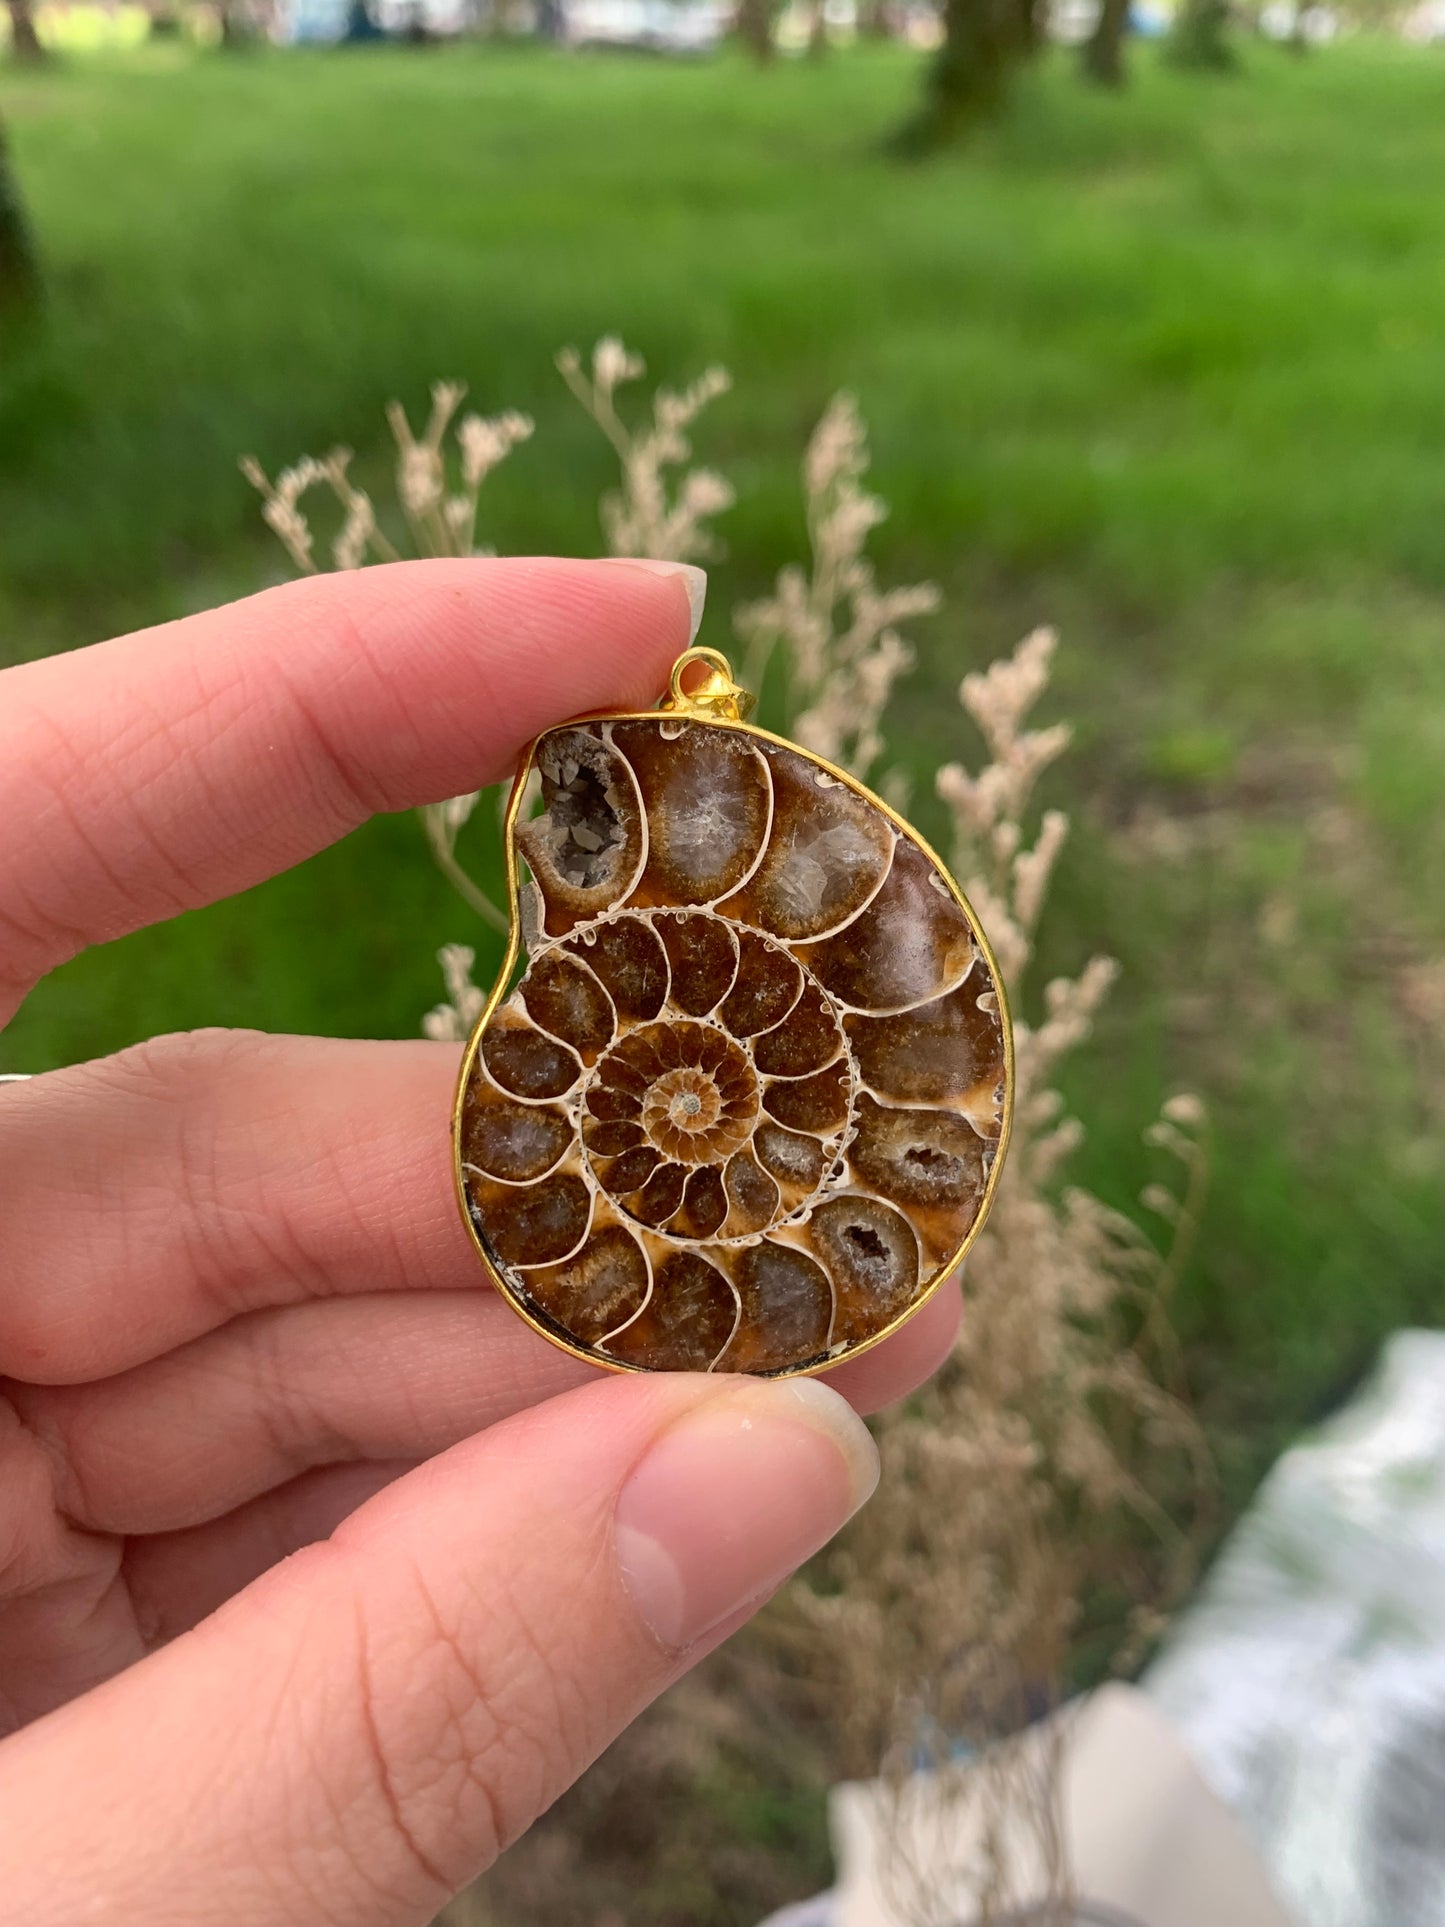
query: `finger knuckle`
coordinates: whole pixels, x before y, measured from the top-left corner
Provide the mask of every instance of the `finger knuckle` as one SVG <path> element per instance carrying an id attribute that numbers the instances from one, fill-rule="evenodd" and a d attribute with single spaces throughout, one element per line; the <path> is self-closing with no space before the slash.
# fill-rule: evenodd
<path id="1" fill-rule="evenodd" d="M 182 1100 L 200 1084 L 267 1049 L 271 1041 L 263 1032 L 212 1026 L 155 1035 L 84 1068 L 103 1089 L 151 1103 Z"/>
<path id="2" fill-rule="evenodd" d="M 27 1591 L 50 1573 L 44 1540 L 53 1534 L 54 1513 L 52 1467 L 35 1436 L 25 1427 L 11 1398 L 0 1397 L 0 1599 Z"/>
<path id="3" fill-rule="evenodd" d="M 95 1626 L 102 1602 L 110 1595 L 119 1570 L 120 1543 L 77 1529 L 62 1508 L 58 1459 L 52 1445 L 28 1419 L 23 1401 L 25 1388 L 0 1385 L 0 1645 L 13 1655 L 55 1656 L 60 1630 L 69 1625 Z M 55 1688 L 56 1676 L 50 1665 L 28 1666 L 21 1660 L 0 1685 L 0 1739 L 65 1696 Z M 113 1649 L 118 1665 L 136 1656 L 126 1639 Z"/>
<path id="4" fill-rule="evenodd" d="M 262 1281 L 273 1275 L 309 1276 L 307 1255 L 289 1241 L 287 1215 L 272 1209 L 266 1173 L 276 1167 L 274 1147 L 286 1119 L 272 1071 L 284 1063 L 284 1041 L 244 1029 L 209 1028 L 154 1037 L 95 1067 L 111 1093 L 121 1100 L 116 1116 L 125 1116 L 129 1099 L 137 1127 L 131 1138 L 148 1170 L 163 1171 L 164 1242 L 181 1257 L 199 1289 L 228 1317 L 267 1300 Z M 237 1182 L 237 1169 L 252 1173 L 247 1183 Z"/>
<path id="5" fill-rule="evenodd" d="M 226 1178 L 248 1133 L 265 1154 L 277 1136 L 275 1099 L 259 1121 L 249 1115 L 243 1094 L 256 1083 L 267 1084 L 266 1067 L 279 1059 L 285 1042 L 255 1032 L 217 1028 L 156 1036 L 107 1057 L 48 1074 L 20 1088 L 23 1098 L 0 1107 L 0 1202 L 18 1278 L 44 1278 L 46 1289 L 0 1291 L 0 1362 L 17 1377 L 92 1371 L 91 1316 L 120 1285 L 176 1265 L 228 1316 L 249 1306 L 251 1279 L 281 1269 L 292 1257 L 254 1185 L 249 1192 Z M 78 1195 L 77 1149 L 86 1158 L 85 1191 Z"/>
<path id="6" fill-rule="evenodd" d="M 590 1758 L 585 1712 L 549 1648 L 512 1604 L 478 1600 L 464 1627 L 436 1603 L 422 1573 L 407 1576 L 414 1605 L 405 1642 L 383 1646 L 367 1634 L 360 1641 L 364 1719 L 377 1790 L 394 1837 L 409 1860 L 443 1885 L 459 1883 L 506 1849 Z M 476 1626 L 507 1626 L 505 1646 L 478 1640 Z"/>

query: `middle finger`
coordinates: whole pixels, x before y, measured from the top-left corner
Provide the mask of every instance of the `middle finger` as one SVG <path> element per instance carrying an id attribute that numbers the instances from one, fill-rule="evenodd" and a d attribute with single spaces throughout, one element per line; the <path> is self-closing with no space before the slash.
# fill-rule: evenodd
<path id="1" fill-rule="evenodd" d="M 65 1516 L 89 1531 L 131 1536 L 174 1532 L 210 1521 L 323 1464 L 417 1460 L 433 1455 L 498 1421 L 595 1376 L 593 1369 L 548 1344 L 515 1318 L 492 1292 L 386 1294 L 293 1305 L 248 1315 L 140 1367 L 101 1382 L 67 1387 L 8 1385 L 6 1394 L 25 1427 L 43 1443 L 54 1468 L 56 1502 Z"/>
<path id="2" fill-rule="evenodd" d="M 431 1456 L 505 1417 L 590 1379 L 596 1369 L 559 1351 L 528 1329 L 493 1293 L 380 1294 L 287 1306 L 244 1316 L 162 1358 L 101 1382 L 59 1388 L 11 1383 L 6 1392 L 21 1421 L 49 1452 L 59 1510 L 84 1530 L 129 1536 L 171 1534 L 208 1523 L 324 1464 L 413 1461 Z M 870 1411 L 907 1393 L 936 1368 L 954 1338 L 959 1303 L 956 1291 L 942 1291 L 890 1342 L 842 1365 L 829 1378 L 860 1411 Z"/>
<path id="3" fill-rule="evenodd" d="M 0 1276 L 0 1376 L 35 1386 L 82 1385 L 124 1374 L 251 1313 L 321 1299 L 416 1291 L 465 1294 L 467 1308 L 444 1315 L 479 1320 L 490 1336 L 472 1361 L 469 1397 L 501 1399 L 507 1411 L 576 1382 L 578 1364 L 531 1334 L 494 1295 L 463 1226 L 452 1186 L 449 1123 L 459 1048 L 425 1041 L 362 1042 L 213 1031 L 159 1039 L 116 1056 L 9 1088 L 0 1107 L 0 1214 L 7 1264 Z M 942 1292 L 889 1341 L 830 1372 L 830 1381 L 864 1411 L 900 1398 L 937 1367 L 957 1322 L 957 1293 Z M 404 1449 L 415 1457 L 438 1447 L 412 1437 Z M 521 1373 L 522 1395 L 513 1400 L 507 1378 Z"/>
<path id="4" fill-rule="evenodd" d="M 488 1289 L 452 1193 L 448 1127 L 458 1047 L 426 1042 L 360 1042 L 211 1031 L 157 1039 L 115 1056 L 7 1088 L 0 1103 L 0 1214 L 6 1261 L 0 1273 L 0 1376 L 51 1384 L 94 1380 L 126 1370 L 249 1311 L 319 1297 L 417 1289 Z"/>

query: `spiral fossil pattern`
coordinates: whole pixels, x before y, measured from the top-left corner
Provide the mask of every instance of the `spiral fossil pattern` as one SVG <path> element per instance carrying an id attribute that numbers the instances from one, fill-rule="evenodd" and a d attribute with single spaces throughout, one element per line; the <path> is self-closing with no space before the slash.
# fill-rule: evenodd
<path id="1" fill-rule="evenodd" d="M 531 766 L 541 808 L 515 831 L 531 879 L 520 894 L 526 974 L 489 1016 L 472 1060 L 460 1113 L 460 1154 L 467 1209 L 500 1284 L 534 1321 L 586 1356 L 641 1368 L 787 1372 L 831 1362 L 890 1327 L 923 1297 L 965 1242 L 982 1208 L 1003 1128 L 1006 1053 L 998 990 L 968 914 L 925 850 L 868 796 L 801 752 L 750 730 L 664 714 L 559 727 L 539 740 Z"/>

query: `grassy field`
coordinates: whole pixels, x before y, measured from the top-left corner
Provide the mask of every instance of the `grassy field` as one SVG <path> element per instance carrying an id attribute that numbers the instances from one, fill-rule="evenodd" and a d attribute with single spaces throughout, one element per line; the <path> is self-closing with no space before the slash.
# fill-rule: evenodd
<path id="1" fill-rule="evenodd" d="M 894 714 L 898 752 L 923 778 L 943 757 L 973 752 L 950 691 L 1038 619 L 1060 623 L 1066 644 L 1049 713 L 1077 719 L 1078 746 L 1050 787 L 1078 822 L 1045 943 L 1047 973 L 1110 949 L 1127 974 L 1069 1092 L 1091 1130 L 1077 1174 L 1123 1204 L 1154 1171 L 1138 1135 L 1165 1090 L 1199 1088 L 1216 1118 L 1216 1183 L 1198 1256 L 1176 1308 L 1197 1393 L 1237 1503 L 1282 1441 L 1349 1386 L 1392 1325 L 1445 1315 L 1445 804 L 1445 61 L 1365 45 L 1299 61 L 1260 48 L 1235 82 L 1190 82 L 1143 55 L 1126 98 L 1089 97 L 1059 55 L 972 152 L 926 169 L 899 169 L 880 150 L 916 85 L 912 58 L 889 50 L 756 75 L 727 59 L 689 65 L 478 48 L 224 57 L 169 50 L 0 82 L 0 99 L 53 282 L 48 331 L 0 367 L 0 651 L 35 655 L 247 591 L 282 573 L 234 459 L 250 449 L 269 466 L 342 439 L 379 475 L 389 395 L 420 412 L 432 377 L 464 376 L 480 406 L 528 409 L 539 430 L 487 489 L 483 537 L 500 549 L 593 552 L 609 457 L 551 369 L 556 347 L 618 330 L 670 381 L 725 361 L 738 388 L 709 415 L 699 451 L 739 487 L 703 640 L 728 641 L 727 611 L 800 549 L 796 458 L 833 389 L 854 388 L 873 427 L 878 485 L 895 510 L 876 547 L 885 578 L 935 577 L 948 597 Z M 242 899 L 83 958 L 42 986 L 0 1045 L 4 1066 L 33 1068 L 112 1048 L 156 1029 L 214 1021 L 367 1035 L 410 1031 L 435 995 L 434 947 L 474 933 L 397 819 Z"/>

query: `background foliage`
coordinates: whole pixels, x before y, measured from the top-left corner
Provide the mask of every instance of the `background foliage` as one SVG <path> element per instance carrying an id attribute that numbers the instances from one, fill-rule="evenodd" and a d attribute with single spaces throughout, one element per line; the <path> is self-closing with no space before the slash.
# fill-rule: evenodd
<path id="1" fill-rule="evenodd" d="M 0 650 L 13 661 L 204 606 L 284 573 L 234 458 L 253 449 L 268 468 L 344 436 L 365 482 L 390 463 L 380 405 L 396 394 L 419 419 L 434 374 L 464 376 L 480 410 L 524 409 L 538 429 L 486 485 L 479 537 L 502 550 L 599 551 L 596 505 L 613 463 L 552 367 L 556 347 L 619 331 L 673 385 L 721 361 L 737 382 L 698 425 L 697 454 L 737 488 L 702 640 L 728 646 L 727 610 L 761 594 L 804 545 L 796 468 L 805 437 L 837 387 L 857 391 L 870 423 L 876 484 L 894 512 L 871 545 L 885 580 L 937 580 L 950 613 L 913 622 L 919 665 L 893 698 L 891 758 L 913 769 L 924 830 L 945 835 L 931 773 L 959 753 L 956 684 L 1044 619 L 1064 632 L 1051 702 L 1077 725 L 1076 750 L 1044 787 L 1076 820 L 1037 968 L 1042 980 L 1107 949 L 1124 972 L 1067 1090 L 1091 1130 L 1076 1174 L 1122 1206 L 1157 1172 L 1137 1133 L 1172 1088 L 1200 1090 L 1215 1122 L 1215 1190 L 1174 1316 L 1233 1506 L 1287 1436 L 1347 1389 L 1391 1326 L 1445 1312 L 1445 971 L 1445 647 L 1445 210 L 1439 57 L 1364 40 L 1305 61 L 1250 45 L 1237 80 L 1205 82 L 1140 56 L 1125 97 L 1092 96 L 1050 58 L 1020 76 L 1010 116 L 926 169 L 900 167 L 882 148 L 917 92 L 917 57 L 887 45 L 813 64 L 654 63 L 505 47 L 199 55 L 177 43 L 0 80 L 0 107 L 47 261 L 49 325 L 0 357 Z M 429 953 L 449 938 L 488 944 L 419 854 L 412 822 L 382 819 L 288 878 L 76 961 L 40 988 L 0 1044 L 0 1068 L 44 1068 L 166 1029 L 211 1022 L 359 1035 L 407 1032 L 438 993 Z M 799 1867 L 817 1831 L 719 1768 L 719 1808 Z"/>

